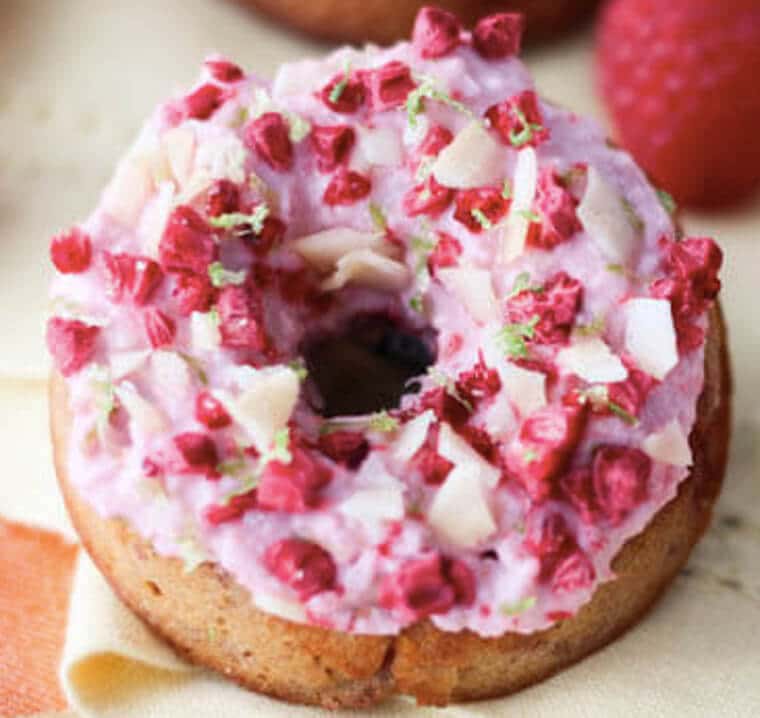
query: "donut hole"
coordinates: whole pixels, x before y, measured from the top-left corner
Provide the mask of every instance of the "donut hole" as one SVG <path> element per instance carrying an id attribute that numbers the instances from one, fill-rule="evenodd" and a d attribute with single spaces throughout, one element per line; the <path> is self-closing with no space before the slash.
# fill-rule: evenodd
<path id="1" fill-rule="evenodd" d="M 398 407 L 403 395 L 420 390 L 414 379 L 422 374 L 435 362 L 435 333 L 429 329 L 414 329 L 386 315 L 371 315 L 352 318 L 339 332 L 313 335 L 306 338 L 301 349 L 308 371 L 309 395 L 313 410 L 325 417 L 363 415 Z"/>

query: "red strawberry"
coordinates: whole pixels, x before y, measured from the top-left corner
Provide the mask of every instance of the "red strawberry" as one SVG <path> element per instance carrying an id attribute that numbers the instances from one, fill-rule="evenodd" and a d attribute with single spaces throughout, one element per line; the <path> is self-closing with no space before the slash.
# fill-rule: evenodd
<path id="1" fill-rule="evenodd" d="M 80 321 L 56 317 L 48 320 L 46 335 L 47 346 L 57 368 L 65 377 L 75 373 L 91 361 L 95 353 L 97 339 L 100 332 L 100 327 L 88 325 Z"/>
<path id="2" fill-rule="evenodd" d="M 282 115 L 276 112 L 267 112 L 249 123 L 244 129 L 243 136 L 246 146 L 253 151 L 275 170 L 286 171 L 292 167 L 293 149 L 289 134 L 289 128 Z"/>
<path id="3" fill-rule="evenodd" d="M 756 0 L 673 0 L 664 4 L 657 0 L 613 0 L 602 15 L 598 38 L 597 58 L 601 88 L 621 140 L 654 181 L 672 193 L 679 202 L 700 206 L 720 206 L 739 200 L 760 185 L 760 135 L 756 126 L 760 111 L 758 80 L 760 76 L 760 9 Z"/>
<path id="4" fill-rule="evenodd" d="M 84 272 L 90 266 L 92 253 L 91 246 L 91 241 L 88 235 L 78 228 L 74 228 L 69 231 L 55 236 L 51 239 L 50 250 L 51 260 L 59 272 L 69 274 Z"/>
<path id="5" fill-rule="evenodd" d="M 552 167 L 546 167 L 539 178 L 535 203 L 535 209 L 541 221 L 531 223 L 527 241 L 529 246 L 549 250 L 572 237 L 572 235 L 582 228 L 576 214 L 576 203 L 569 191 L 560 182 L 559 177 Z"/>
<path id="6" fill-rule="evenodd" d="M 467 371 L 460 373 L 456 383 L 457 392 L 473 406 L 477 405 L 481 400 L 489 398 L 498 393 L 501 388 L 501 380 L 497 371 L 487 366 L 481 353 L 477 364 Z"/>

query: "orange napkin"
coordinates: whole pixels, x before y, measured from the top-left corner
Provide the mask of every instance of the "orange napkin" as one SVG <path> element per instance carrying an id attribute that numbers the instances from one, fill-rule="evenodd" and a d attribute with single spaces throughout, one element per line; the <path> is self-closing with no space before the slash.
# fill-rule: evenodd
<path id="1" fill-rule="evenodd" d="M 44 711 L 61 710 L 66 707 L 66 700 L 59 687 L 58 668 L 64 639 L 71 581 L 77 547 L 66 542 L 60 535 L 0 519 L 0 716 L 29 715 Z"/>

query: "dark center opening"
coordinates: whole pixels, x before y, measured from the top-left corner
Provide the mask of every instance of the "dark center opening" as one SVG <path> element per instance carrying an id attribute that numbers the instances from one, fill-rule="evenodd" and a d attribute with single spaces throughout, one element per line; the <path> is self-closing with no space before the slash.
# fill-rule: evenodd
<path id="1" fill-rule="evenodd" d="M 424 373 L 435 360 L 435 337 L 432 330 L 418 332 L 405 328 L 386 316 L 355 317 L 339 334 L 308 338 L 302 350 L 309 373 L 308 381 L 310 398 L 313 408 L 324 417 L 343 415 L 361 415 L 397 407 L 403 394 L 419 390 L 409 380 Z"/>

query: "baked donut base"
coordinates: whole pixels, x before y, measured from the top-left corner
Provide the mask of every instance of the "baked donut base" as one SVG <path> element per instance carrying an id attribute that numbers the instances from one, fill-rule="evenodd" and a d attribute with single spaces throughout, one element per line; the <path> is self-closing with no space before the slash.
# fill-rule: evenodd
<path id="1" fill-rule="evenodd" d="M 730 430 L 731 381 L 725 331 L 718 306 L 711 311 L 705 363 L 705 387 L 699 403 L 697 423 L 690 438 L 695 462 L 689 477 L 681 484 L 677 497 L 655 515 L 646 530 L 626 543 L 612 564 L 618 578 L 602 585 L 576 615 L 540 632 L 484 638 L 466 630 L 455 634 L 441 631 L 428 621 L 419 622 L 395 636 L 356 635 L 295 623 L 264 613 L 253 605 L 249 592 L 216 564 L 206 563 L 186 574 L 180 560 L 161 556 L 122 520 L 101 518 L 77 492 L 67 473 L 68 431 L 73 418 L 68 407 L 66 386 L 60 375 L 53 375 L 50 386 L 51 424 L 57 473 L 67 508 L 86 550 L 122 601 L 156 633 L 191 662 L 213 669 L 247 688 L 288 701 L 331 707 L 367 707 L 395 694 L 413 695 L 419 704 L 438 705 L 503 696 L 543 680 L 612 641 L 642 617 L 684 565 L 692 549 L 709 524 L 713 505 L 719 493 L 726 464 Z"/>

